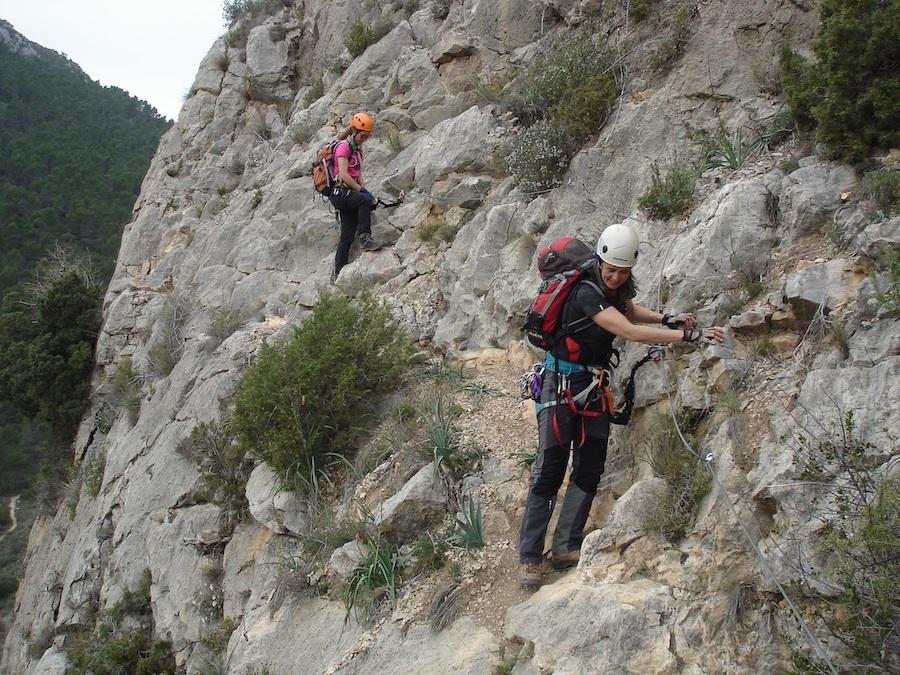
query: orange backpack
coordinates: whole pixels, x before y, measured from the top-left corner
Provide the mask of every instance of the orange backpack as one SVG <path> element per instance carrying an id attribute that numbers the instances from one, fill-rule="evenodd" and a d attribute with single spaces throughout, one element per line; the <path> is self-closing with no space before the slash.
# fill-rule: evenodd
<path id="1" fill-rule="evenodd" d="M 314 186 L 317 192 L 326 198 L 330 196 L 333 188 L 334 180 L 331 170 L 334 150 L 337 145 L 340 141 L 334 140 L 324 144 L 317 150 L 315 159 L 312 163 L 311 168 L 311 172 Z"/>

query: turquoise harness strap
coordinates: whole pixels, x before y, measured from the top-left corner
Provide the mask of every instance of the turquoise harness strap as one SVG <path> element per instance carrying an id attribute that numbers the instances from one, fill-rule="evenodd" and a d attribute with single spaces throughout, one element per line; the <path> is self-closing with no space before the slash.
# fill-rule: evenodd
<path id="1" fill-rule="evenodd" d="M 538 414 L 544 409 L 548 407 L 555 406 L 557 401 L 555 400 L 544 403 L 538 402 L 535 403 L 535 413 Z"/>
<path id="2" fill-rule="evenodd" d="M 595 377 L 593 384 L 572 399 L 578 403 L 582 403 L 590 394 L 594 388 L 602 379 L 605 369 L 601 366 L 586 365 L 559 359 L 548 353 L 546 358 L 545 365 L 548 370 L 564 375 L 569 375 L 576 372 L 591 372 Z M 535 407 L 536 414 L 540 413 L 543 409 L 557 405 L 557 400 L 556 399 L 546 402 L 536 402 Z"/>
<path id="3" fill-rule="evenodd" d="M 571 374 L 575 372 L 590 372 L 596 375 L 604 371 L 604 367 L 599 365 L 588 365 L 576 363 L 561 359 L 558 359 L 551 354 L 547 354 L 546 361 L 546 368 L 554 372 L 565 374 Z"/>

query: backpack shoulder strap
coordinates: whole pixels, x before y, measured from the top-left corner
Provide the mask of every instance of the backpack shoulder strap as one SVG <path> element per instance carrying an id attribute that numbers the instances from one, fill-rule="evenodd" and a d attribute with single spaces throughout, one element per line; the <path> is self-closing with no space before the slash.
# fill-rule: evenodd
<path id="1" fill-rule="evenodd" d="M 560 328 L 560 332 L 564 335 L 572 335 L 590 326 L 592 321 L 590 316 L 578 317 L 565 322 L 570 311 L 570 306 L 580 286 L 586 285 L 592 288 L 608 302 L 611 306 L 615 306 L 615 302 L 610 298 L 607 292 L 597 283 L 592 279 L 586 276 L 580 279 L 565 302 L 563 313 L 563 322 Z"/>
<path id="2" fill-rule="evenodd" d="M 562 311 L 562 321 L 558 332 L 563 336 L 571 335 L 585 328 L 590 321 L 590 317 L 578 317 L 573 319 L 570 315 L 572 311 L 571 307 L 574 299 L 580 288 L 583 284 L 589 285 L 601 293 L 603 292 L 597 284 L 587 277 L 583 277 L 576 283 L 568 297 L 566 299 Z"/>
<path id="3" fill-rule="evenodd" d="M 336 178 L 339 172 L 338 163 L 337 151 L 341 144 L 347 143 L 349 145 L 345 138 L 342 140 L 334 140 L 332 148 L 332 154 L 330 163 L 331 165 L 331 170 L 332 176 Z M 352 154 L 352 147 L 351 152 Z"/>

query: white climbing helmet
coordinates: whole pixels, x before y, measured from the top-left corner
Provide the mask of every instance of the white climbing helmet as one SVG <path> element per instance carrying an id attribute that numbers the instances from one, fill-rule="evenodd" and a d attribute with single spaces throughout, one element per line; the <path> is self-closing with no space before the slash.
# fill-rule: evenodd
<path id="1" fill-rule="evenodd" d="M 629 225 L 615 224 L 606 228 L 599 237 L 596 248 L 596 255 L 603 261 L 613 266 L 630 268 L 635 265 L 639 252 L 639 239 L 637 234 Z"/>

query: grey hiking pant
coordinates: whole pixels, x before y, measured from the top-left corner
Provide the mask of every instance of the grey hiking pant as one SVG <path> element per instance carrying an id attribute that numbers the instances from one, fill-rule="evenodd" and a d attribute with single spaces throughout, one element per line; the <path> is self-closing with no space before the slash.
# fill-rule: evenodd
<path id="1" fill-rule="evenodd" d="M 560 511 L 553 538 L 552 551 L 557 554 L 579 550 L 584 529 L 599 482 L 604 470 L 607 452 L 609 428 L 609 414 L 598 417 L 583 417 L 573 412 L 566 406 L 543 407 L 538 414 L 539 438 L 539 450 L 527 498 L 520 533 L 519 556 L 521 563 L 540 563 L 543 558 L 545 536 L 557 501 L 557 495 L 565 476 L 571 456 L 572 471 Z M 540 401 L 544 402 L 556 400 L 557 382 L 554 374 L 546 372 Z M 586 374 L 583 379 L 577 374 L 572 374 L 573 388 L 591 379 Z M 600 410 L 602 403 L 588 402 L 589 409 Z"/>

